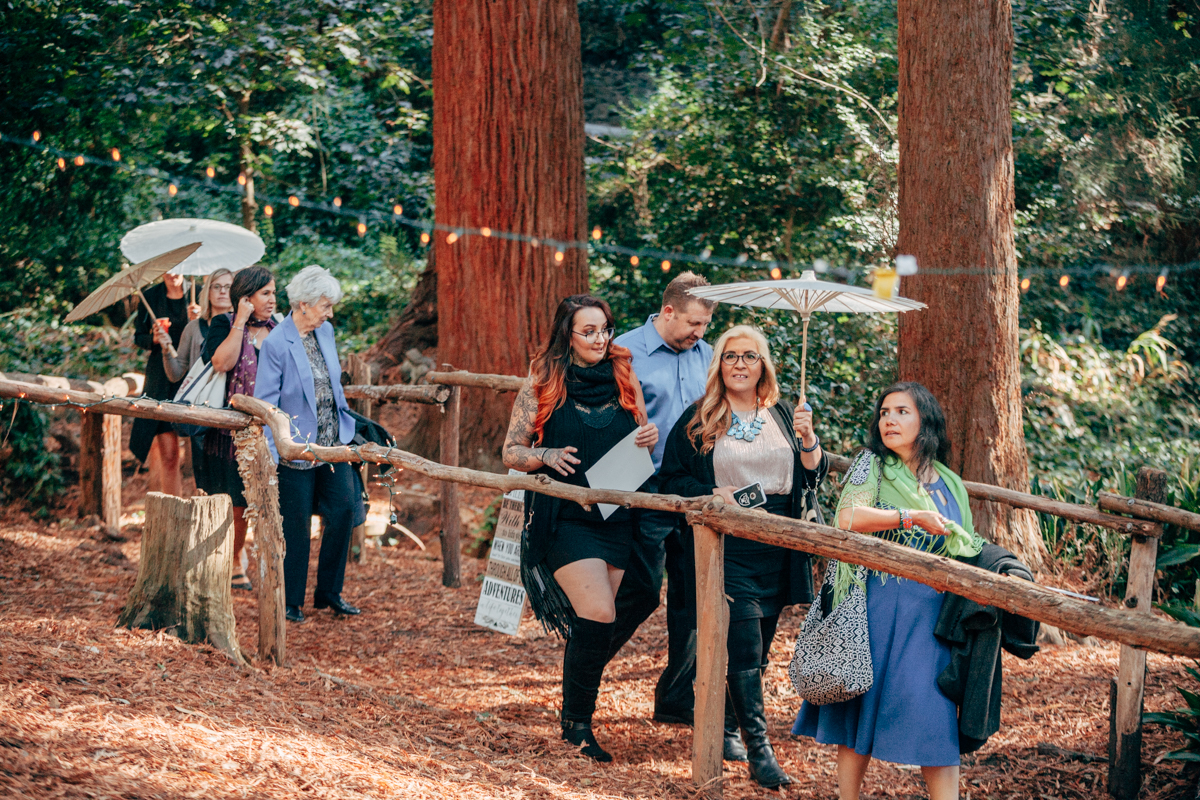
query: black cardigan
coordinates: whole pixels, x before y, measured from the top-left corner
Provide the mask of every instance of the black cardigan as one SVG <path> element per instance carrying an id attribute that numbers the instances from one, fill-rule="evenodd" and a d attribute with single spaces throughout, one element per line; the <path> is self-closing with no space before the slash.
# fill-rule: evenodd
<path id="1" fill-rule="evenodd" d="M 701 454 L 685 430 L 698 411 L 698 401 L 685 411 L 668 436 L 659 473 L 659 489 L 661 493 L 693 497 L 711 495 L 716 486 L 712 451 Z M 816 470 L 807 470 L 801 461 L 802 453 L 792 426 L 794 405 L 782 399 L 768 410 L 775 418 L 793 450 L 794 462 L 790 517 L 824 524 L 815 493 L 828 472 L 828 456 L 824 452 Z M 812 572 L 809 553 L 788 549 L 789 559 L 785 605 L 809 603 L 813 598 Z M 689 571 L 688 606 L 694 610 L 694 563 Z M 684 547 L 689 558 L 694 556 L 690 547 Z"/>

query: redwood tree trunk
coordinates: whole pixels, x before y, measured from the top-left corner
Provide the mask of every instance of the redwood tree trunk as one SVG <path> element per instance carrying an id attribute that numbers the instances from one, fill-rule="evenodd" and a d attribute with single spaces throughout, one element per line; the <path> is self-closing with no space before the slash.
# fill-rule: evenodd
<path id="1" fill-rule="evenodd" d="M 586 203 L 583 163 L 584 146 L 580 31 L 575 0 L 435 0 L 433 60 L 436 221 L 445 225 L 516 232 L 540 238 L 583 241 L 586 234 Z M 474 372 L 526 374 L 530 353 L 547 339 L 554 309 L 561 298 L 587 289 L 586 252 L 568 249 L 562 262 L 556 261 L 554 248 L 479 236 L 463 236 L 451 245 L 444 230 L 433 236 L 437 268 L 438 362 Z M 463 464 L 498 465 L 512 397 L 478 389 L 463 391 L 462 454 Z"/>
<path id="2" fill-rule="evenodd" d="M 1018 292 L 1013 225 L 1014 201 L 1010 103 L 1013 36 L 1010 0 L 899 0 L 899 252 L 916 255 L 922 274 L 905 280 L 905 294 L 928 304 L 928 310 L 901 315 L 898 359 L 902 379 L 923 382 L 943 404 L 953 445 L 950 467 L 967 479 L 1028 491 L 1028 461 L 1023 438 L 1018 341 Z M 1016 553 L 1033 568 L 1041 565 L 1045 551 L 1033 513 L 988 503 L 972 503 L 978 532 Z M 944 269 L 966 274 L 937 274 Z"/>

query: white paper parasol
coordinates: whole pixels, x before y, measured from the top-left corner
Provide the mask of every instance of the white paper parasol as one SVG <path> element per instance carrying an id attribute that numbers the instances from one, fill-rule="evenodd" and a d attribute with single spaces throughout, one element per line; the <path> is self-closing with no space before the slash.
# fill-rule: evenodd
<path id="1" fill-rule="evenodd" d="M 913 311 L 925 308 L 925 304 L 901 297 L 889 298 L 880 297 L 871 289 L 817 280 L 813 270 L 803 271 L 799 279 L 762 281 L 697 287 L 689 290 L 690 295 L 742 306 L 772 309 L 783 309 L 799 312 L 803 322 L 803 340 L 800 403 L 805 402 L 806 388 L 807 333 L 811 314 L 817 310 L 839 313 L 880 313 Z"/>
<path id="2" fill-rule="evenodd" d="M 195 276 L 207 275 L 223 267 L 235 271 L 256 263 L 265 254 L 265 246 L 258 234 L 236 225 L 208 219 L 179 218 L 158 221 L 144 224 L 127 233 L 120 242 L 121 252 L 132 262 L 139 262 L 188 244 L 201 243 L 201 247 L 191 256 L 170 271 L 175 274 Z"/>

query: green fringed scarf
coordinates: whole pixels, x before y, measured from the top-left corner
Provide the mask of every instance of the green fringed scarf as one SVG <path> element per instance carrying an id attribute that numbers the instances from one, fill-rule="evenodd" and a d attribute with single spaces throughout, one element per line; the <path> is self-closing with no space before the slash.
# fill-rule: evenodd
<path id="1" fill-rule="evenodd" d="M 884 465 L 871 451 L 863 450 L 856 459 L 849 473 L 834 518 L 840 520 L 841 510 L 865 507 L 892 510 L 937 510 L 934 500 L 908 467 L 896 457 L 890 455 Z M 981 553 L 983 540 L 974 530 L 968 495 L 961 479 L 942 463 L 935 461 L 934 467 L 954 497 L 961 512 L 963 521 L 961 525 L 952 521 L 947 522 L 948 535 L 925 537 L 926 531 L 917 525 L 910 532 L 900 528 L 872 533 L 878 537 L 939 555 L 950 557 L 969 557 Z M 855 577 L 856 565 L 839 562 L 835 577 L 833 600 L 835 606 L 847 595 L 852 581 L 862 586 L 861 579 Z M 888 573 L 877 572 L 885 582 Z"/>

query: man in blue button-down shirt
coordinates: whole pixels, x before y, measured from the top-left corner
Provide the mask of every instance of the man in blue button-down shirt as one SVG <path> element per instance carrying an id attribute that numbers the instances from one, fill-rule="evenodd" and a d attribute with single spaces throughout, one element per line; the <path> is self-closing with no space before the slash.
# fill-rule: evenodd
<path id="1" fill-rule="evenodd" d="M 656 686 L 654 718 L 660 722 L 693 723 L 696 640 L 692 620 L 686 605 L 682 515 L 644 510 L 639 513 L 638 531 L 631 560 L 616 598 L 616 624 L 610 656 L 614 655 L 658 606 L 664 568 L 667 575 L 668 664 Z M 652 454 L 655 469 L 660 468 L 667 436 L 686 408 L 703 395 L 713 348 L 703 338 L 716 303 L 687 295 L 688 289 L 709 284 L 705 279 L 687 271 L 671 281 L 664 292 L 661 310 L 642 326 L 614 340 L 632 352 L 633 366 L 642 387 L 648 415 L 661 434 Z M 644 491 L 657 492 L 657 475 L 647 482 Z"/>

